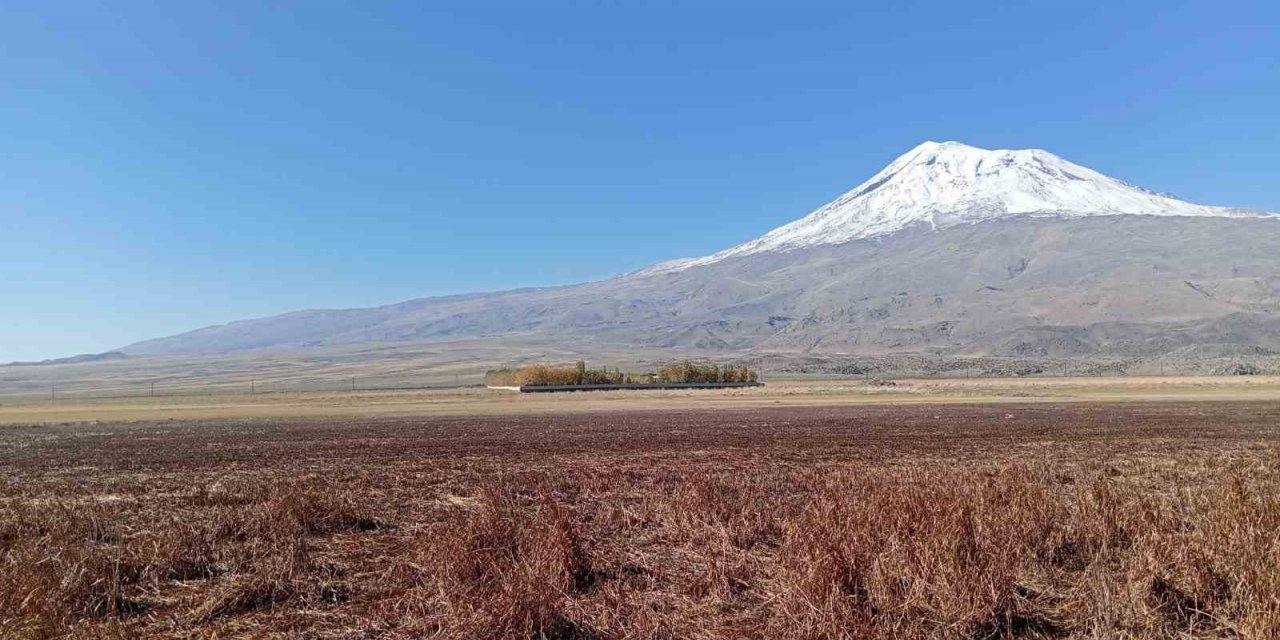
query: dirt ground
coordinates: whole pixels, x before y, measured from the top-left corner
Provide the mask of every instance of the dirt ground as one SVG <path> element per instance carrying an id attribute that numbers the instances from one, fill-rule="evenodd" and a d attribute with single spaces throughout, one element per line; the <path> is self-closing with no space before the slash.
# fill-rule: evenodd
<path id="1" fill-rule="evenodd" d="M 1280 401 L 1280 377 L 1242 376 L 1234 377 L 1000 378 L 869 381 L 858 379 L 798 379 L 769 381 L 766 386 L 752 389 L 676 391 L 627 391 L 545 394 L 523 394 L 479 388 L 391 391 L 297 392 L 86 399 L 28 399 L 0 401 L 0 424 L 264 417 L 318 417 L 519 415 L 662 409 L 680 410 L 884 404 L 1100 401 Z"/>
<path id="2" fill-rule="evenodd" d="M 1074 382 L 1022 381 L 1036 402 L 929 402 L 807 406 L 829 394 L 848 399 L 843 385 L 798 385 L 793 395 L 715 396 L 709 409 L 645 410 L 644 403 L 705 401 L 707 397 L 517 396 L 470 392 L 451 396 L 455 404 L 481 398 L 509 415 L 221 417 L 140 420 L 129 423 L 13 425 L 0 429 L 0 637 L 327 638 L 851 638 L 1273 637 L 1280 624 L 1280 403 L 1272 401 L 1050 402 L 1048 393 L 1084 393 Z M 985 394 L 985 383 L 950 383 L 952 393 Z M 626 402 L 627 411 L 599 411 L 599 406 Z M 556 403 L 571 404 L 574 411 L 546 413 Z M 221 409 L 264 411 L 262 403 Z M 1170 388 L 1152 380 L 1143 394 Z M 788 397 L 797 405 L 759 405 Z"/>

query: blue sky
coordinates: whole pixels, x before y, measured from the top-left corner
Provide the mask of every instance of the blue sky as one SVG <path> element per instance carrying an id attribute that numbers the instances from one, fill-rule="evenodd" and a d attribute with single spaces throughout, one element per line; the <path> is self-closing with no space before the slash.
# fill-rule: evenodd
<path id="1" fill-rule="evenodd" d="M 367 306 L 422 296 L 599 279 L 668 258 L 704 254 L 735 244 L 801 215 L 858 183 L 922 140 L 957 140 L 983 147 L 1040 147 L 1122 179 L 1201 203 L 1280 209 L 1280 9 L 1275 2 L 929 3 L 897 2 L 864 9 L 853 3 L 457 3 L 63 2 L 0 3 L 0 362 L 104 350 L 205 325 L 305 308 Z"/>

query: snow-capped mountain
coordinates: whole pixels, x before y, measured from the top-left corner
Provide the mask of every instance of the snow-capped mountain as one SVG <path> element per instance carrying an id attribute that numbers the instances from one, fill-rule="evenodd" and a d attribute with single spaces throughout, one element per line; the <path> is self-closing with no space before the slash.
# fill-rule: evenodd
<path id="1" fill-rule="evenodd" d="M 537 344 L 539 349 L 634 349 L 657 358 L 669 357 L 674 349 L 811 354 L 910 353 L 982 354 L 1020 357 L 1145 356 L 1195 348 L 1210 353 L 1280 353 L 1280 219 L 1257 212 L 1193 204 L 1132 186 L 1039 150 L 984 150 L 956 143 L 926 143 L 905 154 L 869 180 L 819 210 L 754 240 L 711 256 L 665 263 L 623 276 L 576 285 L 420 299 L 376 308 L 305 311 L 211 327 L 125 347 L 126 354 L 211 354 L 245 350 L 432 341 L 445 353 L 472 339 L 499 353 L 508 345 Z"/>
<path id="2" fill-rule="evenodd" d="M 638 273 L 649 274 L 714 263 L 728 258 L 770 251 L 784 251 L 888 235 L 919 224 L 937 229 L 1015 215 L 1040 214 L 1077 217 L 1127 214 L 1176 216 L 1250 217 L 1267 214 L 1243 209 L 1198 205 L 1137 187 L 1073 163 L 1041 149 L 987 150 L 955 142 L 926 142 L 910 150 L 863 183 L 802 218 L 775 229 L 758 238 L 708 256 L 663 262 Z"/>

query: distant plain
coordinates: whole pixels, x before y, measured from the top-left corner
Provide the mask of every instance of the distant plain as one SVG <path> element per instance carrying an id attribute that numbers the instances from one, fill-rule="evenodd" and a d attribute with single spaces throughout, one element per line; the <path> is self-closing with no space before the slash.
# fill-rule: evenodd
<path id="1" fill-rule="evenodd" d="M 1191 377 L 1164 376 L 907 379 L 893 380 L 790 376 L 767 381 L 764 387 L 743 389 L 667 391 L 601 391 L 546 394 L 523 394 L 474 386 L 392 390 L 350 390 L 187 393 L 117 397 L 66 397 L 51 400 L 48 396 L 29 395 L 0 401 L 0 424 L 270 417 L 452 416 L 488 416 L 574 413 L 604 411 L 715 409 L 731 410 L 786 406 L 837 406 L 841 405 L 1063 402 L 1096 402 L 1245 401 L 1280 402 L 1280 376 Z"/>

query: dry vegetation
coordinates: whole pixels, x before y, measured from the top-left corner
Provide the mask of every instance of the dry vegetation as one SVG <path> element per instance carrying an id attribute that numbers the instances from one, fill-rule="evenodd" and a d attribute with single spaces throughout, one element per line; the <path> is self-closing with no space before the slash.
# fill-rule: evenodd
<path id="1" fill-rule="evenodd" d="M 1280 637 L 1280 412 L 1273 404 L 951 406 L 780 409 L 745 412 L 642 412 L 491 418 L 191 421 L 102 425 L 9 427 L 0 435 L 0 636 L 5 638 L 260 637 L 303 638 L 1269 638 Z"/>
<path id="2" fill-rule="evenodd" d="M 520 368 L 514 372 L 514 378 L 517 386 L 566 385 L 621 384 L 627 382 L 625 374 L 618 372 L 612 372 L 606 369 L 588 369 L 584 361 L 578 361 L 577 365 L 572 367 L 558 367 L 546 365 L 533 365 Z"/>
<path id="3" fill-rule="evenodd" d="M 655 372 L 631 373 L 605 368 L 589 369 L 584 361 L 578 361 L 573 367 L 563 367 L 541 364 L 536 364 L 514 369 L 489 370 L 485 375 L 485 384 L 492 386 L 570 386 L 593 385 L 648 384 L 729 383 L 755 383 L 758 379 L 758 373 L 744 365 L 700 364 L 688 361 L 664 365 Z"/>
<path id="4" fill-rule="evenodd" d="M 1280 402 L 1280 377 L 1167 378 L 1078 378 L 907 380 L 885 381 L 872 378 L 784 380 L 769 378 L 766 386 L 713 390 L 644 390 L 604 391 L 588 394 L 517 394 L 480 388 L 386 391 L 287 392 L 277 393 L 167 396 L 84 400 L 26 400 L 18 402 L 0 401 L 0 425 L 43 423 L 273 418 L 338 419 L 359 420 L 375 416 L 390 417 L 491 416 L 635 410 L 756 409 L 771 407 L 821 407 L 877 404 L 1079 402 L 1151 401 L 1170 402 Z"/>
<path id="5" fill-rule="evenodd" d="M 758 380 L 757 372 L 744 365 L 730 365 L 700 364 L 689 361 L 667 364 L 660 368 L 654 376 L 656 382 L 661 383 L 752 383 Z"/>

